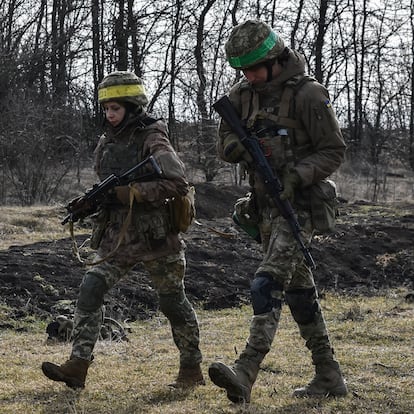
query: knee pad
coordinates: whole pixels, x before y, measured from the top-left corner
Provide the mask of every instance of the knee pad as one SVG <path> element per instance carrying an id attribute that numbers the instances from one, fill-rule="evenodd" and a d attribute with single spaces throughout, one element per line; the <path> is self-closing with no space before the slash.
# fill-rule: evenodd
<path id="1" fill-rule="evenodd" d="M 102 278 L 97 276 L 93 274 L 86 274 L 80 286 L 80 291 L 77 303 L 78 308 L 84 311 L 92 312 L 98 310 L 102 306 L 105 294 L 107 290 L 106 282 Z"/>
<path id="2" fill-rule="evenodd" d="M 280 298 L 283 287 L 278 283 L 274 281 L 272 275 L 268 273 L 263 272 L 257 274 L 253 280 L 251 284 L 251 300 L 253 308 L 254 315 L 258 315 L 266 313 L 271 312 L 273 308 L 281 308 L 281 302 Z M 279 295 L 274 294 L 278 290 Z"/>
<path id="3" fill-rule="evenodd" d="M 316 313 L 320 312 L 319 302 L 318 301 L 315 287 L 307 289 L 298 289 L 286 291 L 285 296 L 286 301 L 290 309 L 292 315 L 294 319 L 298 324 L 305 325 L 309 324 L 315 320 Z"/>

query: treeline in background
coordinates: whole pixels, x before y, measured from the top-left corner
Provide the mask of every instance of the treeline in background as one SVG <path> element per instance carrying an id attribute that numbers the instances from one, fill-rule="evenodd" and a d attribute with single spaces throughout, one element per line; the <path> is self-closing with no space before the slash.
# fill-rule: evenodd
<path id="1" fill-rule="evenodd" d="M 97 102 L 96 86 L 107 73 L 116 70 L 131 70 L 144 79 L 150 99 L 149 111 L 168 120 L 173 145 L 187 164 L 189 179 L 194 182 L 209 182 L 221 184 L 239 184 L 237 170 L 217 160 L 215 147 L 217 116 L 211 106 L 242 76 L 227 65 L 224 53 L 224 45 L 233 26 L 247 19 L 260 19 L 271 25 L 284 39 L 286 44 L 304 54 L 308 72 L 328 88 L 348 146 L 347 161 L 335 177 L 342 195 L 349 199 L 364 198 L 373 201 L 389 201 L 412 198 L 414 191 L 414 0 L 294 0 L 290 2 L 271 0 L 1 0 L 0 5 L 0 147 L 1 151 L 0 204 L 17 204 L 52 203 L 67 197 L 95 179 L 90 172 L 92 152 L 101 131 L 102 114 Z M 68 190 L 68 183 L 77 184 L 79 188 Z"/>

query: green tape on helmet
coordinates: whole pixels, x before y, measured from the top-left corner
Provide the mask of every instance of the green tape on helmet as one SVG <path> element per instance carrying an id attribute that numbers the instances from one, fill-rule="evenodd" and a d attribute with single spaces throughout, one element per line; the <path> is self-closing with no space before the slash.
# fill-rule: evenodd
<path id="1" fill-rule="evenodd" d="M 243 70 L 256 65 L 276 58 L 282 54 L 285 48 L 284 42 L 277 31 L 273 30 L 269 25 L 264 22 L 257 20 L 248 20 L 233 28 L 225 45 L 226 57 L 230 65 L 234 68 Z"/>
<path id="2" fill-rule="evenodd" d="M 251 66 L 266 57 L 270 50 L 272 50 L 276 44 L 278 37 L 275 32 L 271 31 L 266 39 L 262 43 L 259 47 L 252 51 L 246 54 L 241 56 L 233 57 L 229 56 L 228 60 L 231 66 L 235 68 L 241 68 Z"/>

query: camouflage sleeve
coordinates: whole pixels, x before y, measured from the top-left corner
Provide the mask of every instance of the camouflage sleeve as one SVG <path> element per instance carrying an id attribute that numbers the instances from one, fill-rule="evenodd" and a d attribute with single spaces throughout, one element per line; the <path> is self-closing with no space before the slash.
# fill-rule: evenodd
<path id="1" fill-rule="evenodd" d="M 221 159 L 227 162 L 231 162 L 224 156 L 223 150 L 225 146 L 227 141 L 231 141 L 235 139 L 238 139 L 237 135 L 233 133 L 230 127 L 221 119 L 220 119 L 219 123 L 216 147 L 218 155 Z M 235 109 L 238 114 L 241 114 L 241 108 L 240 87 L 240 83 L 233 86 L 229 93 L 229 98 Z"/>
<path id="2" fill-rule="evenodd" d="M 295 167 L 301 178 L 303 186 L 307 186 L 315 183 L 327 177 L 337 170 L 344 159 L 346 147 L 342 134 L 327 91 L 323 86 L 316 82 L 309 82 L 301 88 L 297 95 L 296 102 L 296 111 L 303 124 L 312 146 L 312 154 L 300 160 Z"/>
<path id="3" fill-rule="evenodd" d="M 149 202 L 154 202 L 180 195 L 185 195 L 188 190 L 188 184 L 185 173 L 185 166 L 172 146 L 168 138 L 167 128 L 163 122 L 157 120 L 157 125 L 152 126 L 153 131 L 148 134 L 145 140 L 143 151 L 146 157 L 152 155 L 160 166 L 164 176 L 151 181 L 137 183 L 133 184 L 141 195 L 143 200 Z"/>
<path id="4" fill-rule="evenodd" d="M 94 165 L 94 169 L 99 178 L 101 176 L 100 165 L 100 161 L 102 157 L 102 149 L 104 144 L 106 140 L 106 137 L 104 133 L 100 138 L 96 147 L 94 151 L 94 161 L 95 159 Z"/>

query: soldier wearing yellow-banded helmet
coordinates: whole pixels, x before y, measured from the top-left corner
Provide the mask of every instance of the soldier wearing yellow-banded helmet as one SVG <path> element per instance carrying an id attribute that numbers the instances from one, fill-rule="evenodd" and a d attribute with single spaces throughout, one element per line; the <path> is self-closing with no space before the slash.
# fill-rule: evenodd
<path id="1" fill-rule="evenodd" d="M 140 108 L 146 107 L 148 103 L 148 99 L 144 85 L 141 79 L 133 73 L 125 71 L 115 71 L 106 76 L 98 86 L 98 102 L 103 105 L 105 102 L 114 101 L 127 102 Z"/>
<path id="2" fill-rule="evenodd" d="M 304 58 L 298 53 L 286 46 L 280 35 L 264 22 L 249 20 L 233 28 L 225 47 L 226 57 L 232 67 L 242 71 L 244 77 L 230 89 L 229 98 L 253 138 L 257 139 L 270 166 L 283 181 L 282 199 L 289 199 L 297 214 L 304 240 L 308 246 L 315 231 L 330 231 L 335 220 L 335 191 L 327 177 L 335 171 L 344 159 L 345 145 L 327 90 L 319 83 L 305 74 Z M 347 387 L 335 357 L 319 302 L 311 269 L 306 265 L 288 224 L 266 192 L 266 186 L 244 145 L 225 122 L 220 121 L 217 146 L 219 155 L 225 162 L 238 163 L 247 174 L 251 190 L 248 196 L 238 200 L 235 206 L 234 220 L 247 232 L 261 242 L 264 255 L 251 283 L 251 299 L 254 315 L 251 322 L 247 346 L 231 367 L 217 361 L 209 367 L 210 378 L 218 386 L 226 390 L 228 398 L 234 402 L 249 402 L 261 362 L 270 349 L 278 327 L 283 297 L 287 303 L 311 354 L 316 373 L 310 384 L 295 390 L 294 396 L 346 395 Z"/>
<path id="3" fill-rule="evenodd" d="M 81 285 L 74 318 L 73 343 L 70 358 L 60 366 L 47 361 L 42 364 L 42 370 L 47 377 L 55 381 L 61 381 L 71 388 L 84 388 L 89 365 L 93 358 L 92 353 L 100 332 L 103 315 L 103 302 L 106 293 L 138 263 L 142 263 L 148 272 L 159 299 L 160 309 L 169 320 L 174 340 L 179 352 L 179 370 L 176 380 L 170 386 L 188 388 L 205 383 L 200 367 L 202 356 L 199 346 L 199 329 L 195 311 L 185 295 L 184 280 L 186 263 L 184 251 L 185 245 L 179 233 L 181 228 L 176 223 L 172 200 L 186 195 L 189 189 L 184 165 L 170 143 L 166 124 L 163 120 L 150 117 L 145 110 L 148 100 L 142 80 L 131 72 L 117 71 L 106 76 L 98 87 L 98 100 L 105 113 L 105 132 L 101 137 L 95 151 L 96 158 L 95 169 L 101 181 L 112 174 L 119 175 L 151 156 L 155 159 L 162 171 L 161 176 L 151 176 L 146 181 L 138 180 L 127 185 L 115 187 L 115 191 L 100 208 L 97 214 L 91 239 L 91 247 L 97 249 L 96 263 L 87 270 Z"/>

